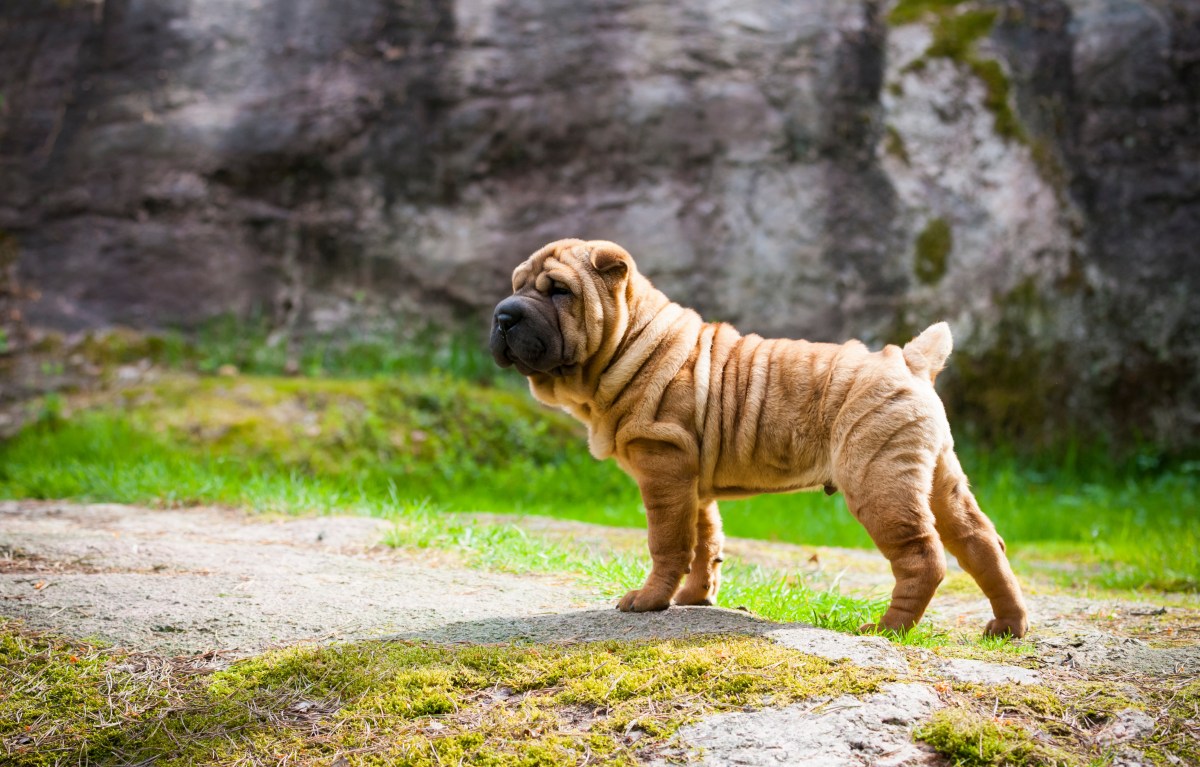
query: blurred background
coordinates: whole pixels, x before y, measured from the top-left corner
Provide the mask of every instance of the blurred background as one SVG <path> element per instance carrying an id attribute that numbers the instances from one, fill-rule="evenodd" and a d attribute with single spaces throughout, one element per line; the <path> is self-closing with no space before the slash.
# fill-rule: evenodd
<path id="1" fill-rule="evenodd" d="M 278 502 L 326 509 L 368 498 L 419 499 L 461 510 L 520 510 L 636 525 L 637 494 L 613 468 L 589 464 L 577 427 L 531 404 L 515 374 L 494 372 L 482 348 L 490 308 L 509 291 L 510 270 L 543 242 L 570 236 L 617 240 L 670 297 L 746 331 L 831 341 L 902 342 L 936 320 L 949 320 L 957 340 L 941 390 L 985 504 L 1009 539 L 1068 542 L 1114 566 L 1114 583 L 1194 589 L 1200 578 L 1196 549 L 1200 430 L 1200 5 L 1193 0 L 707 0 L 680 4 L 593 0 L 6 0 L 0 13 L 0 334 L 5 442 L 0 479 L 8 496 L 80 495 L 120 500 L 267 502 L 220 481 L 220 456 L 238 454 L 252 476 L 329 488 Z M 732 532 L 865 546 L 852 520 L 798 530 L 785 506 L 837 502 L 766 499 L 761 507 L 729 505 Z M 1167 549 L 1138 564 L 1131 552 L 1150 530 Z M 147 466 L 169 455 L 172 482 L 147 479 Z"/>

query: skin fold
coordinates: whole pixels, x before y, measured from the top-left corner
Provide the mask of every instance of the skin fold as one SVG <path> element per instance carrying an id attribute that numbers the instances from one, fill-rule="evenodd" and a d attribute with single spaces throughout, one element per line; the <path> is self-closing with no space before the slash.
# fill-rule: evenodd
<path id="1" fill-rule="evenodd" d="M 841 345 L 743 335 L 726 323 L 705 323 L 696 312 L 672 302 L 639 273 L 630 254 L 612 242 L 565 239 L 544 246 L 513 271 L 513 294 L 496 307 L 490 341 L 493 358 L 528 377 L 533 395 L 544 404 L 563 408 L 588 426 L 590 451 L 598 460 L 612 457 L 638 484 L 646 510 L 652 568 L 643 587 L 625 594 L 617 606 L 624 611 L 662 610 L 671 605 L 713 605 L 719 588 L 723 538 L 717 501 L 760 494 L 836 488 L 845 494 L 847 506 L 891 564 L 896 583 L 890 605 L 880 621 L 862 629 L 907 630 L 919 621 L 946 572 L 945 550 L 952 552 L 990 600 L 995 616 L 984 632 L 1022 636 L 1027 630 L 1026 608 L 999 534 L 977 505 L 956 455 L 944 408 L 932 384 L 953 346 L 948 325 L 938 322 L 902 348 L 891 345 L 875 353 L 856 340 Z"/>

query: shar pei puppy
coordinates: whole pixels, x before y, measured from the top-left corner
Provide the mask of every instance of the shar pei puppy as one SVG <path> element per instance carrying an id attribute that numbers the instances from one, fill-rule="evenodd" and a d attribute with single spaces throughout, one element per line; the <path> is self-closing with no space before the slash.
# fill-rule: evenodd
<path id="1" fill-rule="evenodd" d="M 630 254 L 613 242 L 566 239 L 546 245 L 516 267 L 512 277 L 513 294 L 496 305 L 489 345 L 495 361 L 528 377 L 533 395 L 543 403 L 564 409 L 588 426 L 590 452 L 598 459 L 612 457 L 639 485 L 647 516 L 652 568 L 643 586 L 626 594 L 617 605 L 623 611 L 657 611 L 672 605 L 712 605 L 718 592 L 723 541 L 718 500 L 813 489 L 841 490 L 848 507 L 889 561 L 896 582 L 889 606 L 879 622 L 862 630 L 905 630 L 918 623 L 947 570 L 944 549 L 952 552 L 989 599 L 994 613 L 985 633 L 1021 637 L 1027 630 L 1026 608 L 999 534 L 977 504 L 955 453 L 946 414 L 932 383 L 952 350 L 948 325 L 936 323 L 902 348 L 891 345 L 876 353 L 854 340 L 841 345 L 743 335 L 726 323 L 704 322 L 696 312 L 673 302 L 640 274 Z"/>

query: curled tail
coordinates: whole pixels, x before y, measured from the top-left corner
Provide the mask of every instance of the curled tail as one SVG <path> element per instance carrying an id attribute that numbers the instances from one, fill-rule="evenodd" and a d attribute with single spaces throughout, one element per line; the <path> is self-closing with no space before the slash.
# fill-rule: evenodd
<path id="1" fill-rule="evenodd" d="M 908 367 L 915 376 L 928 377 L 931 383 L 943 368 L 952 348 L 952 336 L 947 322 L 940 322 L 931 326 L 903 347 L 903 356 Z"/>

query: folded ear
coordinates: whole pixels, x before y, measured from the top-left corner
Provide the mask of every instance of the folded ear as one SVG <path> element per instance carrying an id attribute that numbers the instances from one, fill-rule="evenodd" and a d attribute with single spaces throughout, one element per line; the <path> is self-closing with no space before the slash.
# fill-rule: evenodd
<path id="1" fill-rule="evenodd" d="M 592 241 L 586 244 L 591 254 L 591 264 L 599 272 L 604 275 L 619 278 L 633 271 L 633 260 L 630 254 L 622 247 L 609 241 Z"/>

